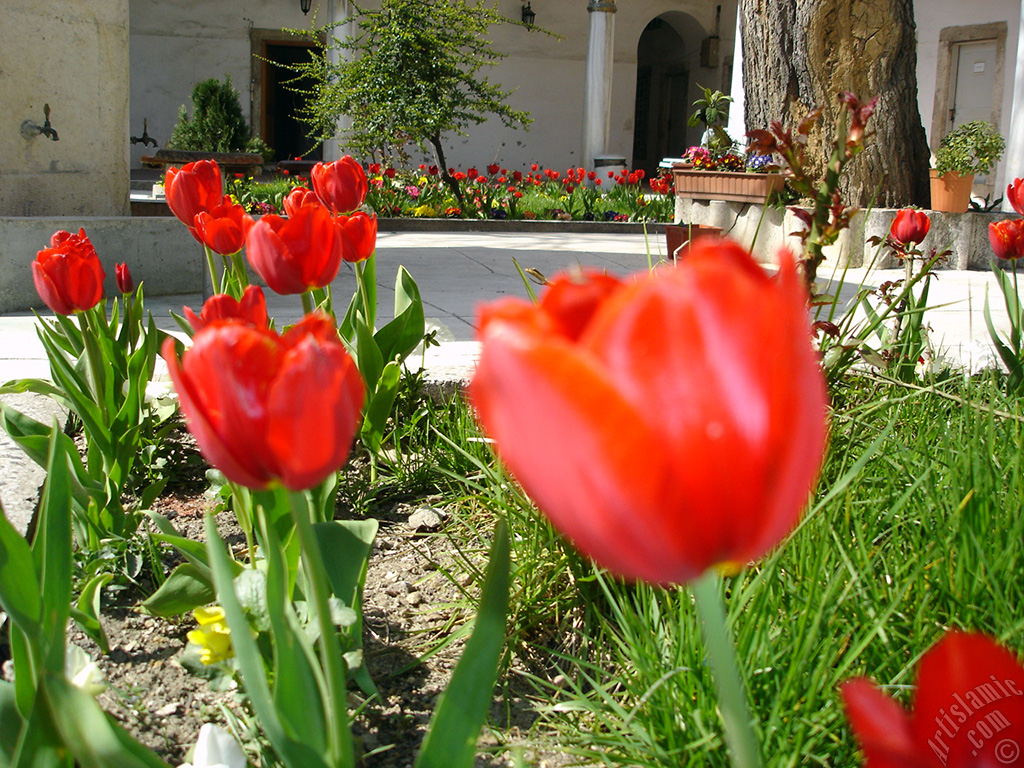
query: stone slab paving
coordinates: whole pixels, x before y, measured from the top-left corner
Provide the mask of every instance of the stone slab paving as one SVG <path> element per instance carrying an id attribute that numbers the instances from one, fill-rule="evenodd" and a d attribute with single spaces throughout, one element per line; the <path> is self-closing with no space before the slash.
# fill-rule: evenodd
<path id="1" fill-rule="evenodd" d="M 622 275 L 641 270 L 665 256 L 664 236 L 639 234 L 426 232 L 380 232 L 378 242 L 379 325 L 392 317 L 394 279 L 400 263 L 408 269 L 420 287 L 430 327 L 437 329 L 442 346 L 429 349 L 423 358 L 427 382 L 443 385 L 468 380 L 475 362 L 474 321 L 479 303 L 501 296 L 524 296 L 528 295 L 513 261 L 548 275 L 576 266 L 594 267 Z M 1008 328 L 996 282 L 989 272 L 942 270 L 932 286 L 927 317 L 935 341 L 953 363 L 976 367 L 994 360 L 983 316 L 986 290 L 990 295 L 998 328 Z M 46 377 L 49 369 L 35 330 L 36 320 L 32 313 L 0 314 L 0 382 L 22 377 Z M 27 522 L 35 506 L 35 493 L 27 490 L 38 486 L 42 473 L 0 434 L 0 490 L 6 513 Z M 902 269 L 868 270 L 860 268 L 845 272 L 840 296 L 850 304 L 860 286 L 873 287 L 903 277 Z M 168 312 L 178 312 L 186 305 L 198 310 L 204 300 L 200 293 L 147 299 L 147 306 L 163 330 L 179 332 Z M 277 296 L 267 291 L 268 310 L 281 325 L 295 322 L 302 314 L 300 298 Z M 331 288 L 341 313 L 356 283 L 350 265 L 345 265 Z M 38 409 L 48 419 L 46 405 L 30 398 L 23 406 Z M 828 284 L 828 270 L 820 271 L 823 284 Z M 161 361 L 157 376 L 166 375 Z"/>

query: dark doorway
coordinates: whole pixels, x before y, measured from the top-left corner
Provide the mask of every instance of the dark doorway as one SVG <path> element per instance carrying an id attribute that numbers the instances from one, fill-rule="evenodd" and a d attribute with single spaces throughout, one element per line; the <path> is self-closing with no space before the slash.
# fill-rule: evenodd
<path id="1" fill-rule="evenodd" d="M 679 156 L 689 147 L 687 122 L 690 103 L 690 68 L 685 60 L 687 51 L 684 41 L 671 25 L 661 18 L 655 18 L 647 26 L 639 39 L 632 167 L 644 169 L 648 174 L 655 173 L 662 158 Z"/>
<path id="2" fill-rule="evenodd" d="M 307 78 L 295 80 L 296 74 L 287 66 L 309 61 L 314 49 L 309 45 L 267 41 L 264 45 L 262 136 L 269 146 L 273 148 L 277 161 L 290 160 L 300 157 L 306 160 L 323 160 L 323 145 L 307 137 L 309 127 L 298 116 L 306 105 L 308 91 L 313 83 Z"/>

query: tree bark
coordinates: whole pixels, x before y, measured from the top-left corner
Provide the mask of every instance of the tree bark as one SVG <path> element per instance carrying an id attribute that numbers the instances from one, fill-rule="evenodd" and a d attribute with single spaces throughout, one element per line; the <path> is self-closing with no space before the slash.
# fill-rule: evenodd
<path id="1" fill-rule="evenodd" d="M 894 207 L 915 204 L 926 208 L 929 202 L 929 152 L 918 108 L 916 73 L 916 32 L 912 0 L 741 0 L 745 121 L 747 130 L 766 128 L 774 120 L 791 129 L 816 106 L 825 109 L 822 120 L 809 139 L 808 158 L 819 158 L 822 170 L 834 135 L 835 120 L 841 109 L 836 95 L 847 90 L 864 100 L 876 95 L 880 98 L 867 128 L 875 133 L 862 153 L 849 165 L 840 189 L 847 205 Z"/>

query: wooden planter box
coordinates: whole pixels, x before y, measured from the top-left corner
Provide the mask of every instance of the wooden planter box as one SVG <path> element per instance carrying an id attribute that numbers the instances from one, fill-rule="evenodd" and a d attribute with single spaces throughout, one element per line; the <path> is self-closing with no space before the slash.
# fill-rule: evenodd
<path id="1" fill-rule="evenodd" d="M 769 174 L 694 170 L 676 165 L 672 167 L 677 198 L 704 200 L 720 200 L 749 203 L 763 203 L 771 192 L 781 190 L 784 184 L 784 180 L 781 174 Z"/>

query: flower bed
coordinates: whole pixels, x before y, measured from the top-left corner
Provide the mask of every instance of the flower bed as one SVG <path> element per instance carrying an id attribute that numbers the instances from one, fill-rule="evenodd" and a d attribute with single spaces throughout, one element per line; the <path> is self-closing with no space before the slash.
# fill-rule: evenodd
<path id="1" fill-rule="evenodd" d="M 463 199 L 461 205 L 456 198 L 451 183 L 444 180 L 436 166 L 422 165 L 411 171 L 371 164 L 367 167 L 369 185 L 366 206 L 382 218 L 435 218 L 487 220 L 607 221 L 616 222 L 671 221 L 674 201 L 671 173 L 648 179 L 643 171 L 608 171 L 602 176 L 582 168 L 569 168 L 563 171 L 542 168 L 535 163 L 526 173 L 492 165 L 481 171 L 475 168 L 451 171 L 452 180 L 459 186 Z M 265 180 L 237 173 L 229 182 L 228 191 L 252 214 L 281 212 L 284 195 L 297 184 L 304 184 L 309 180 L 299 174 L 287 173 L 277 178 Z"/>

